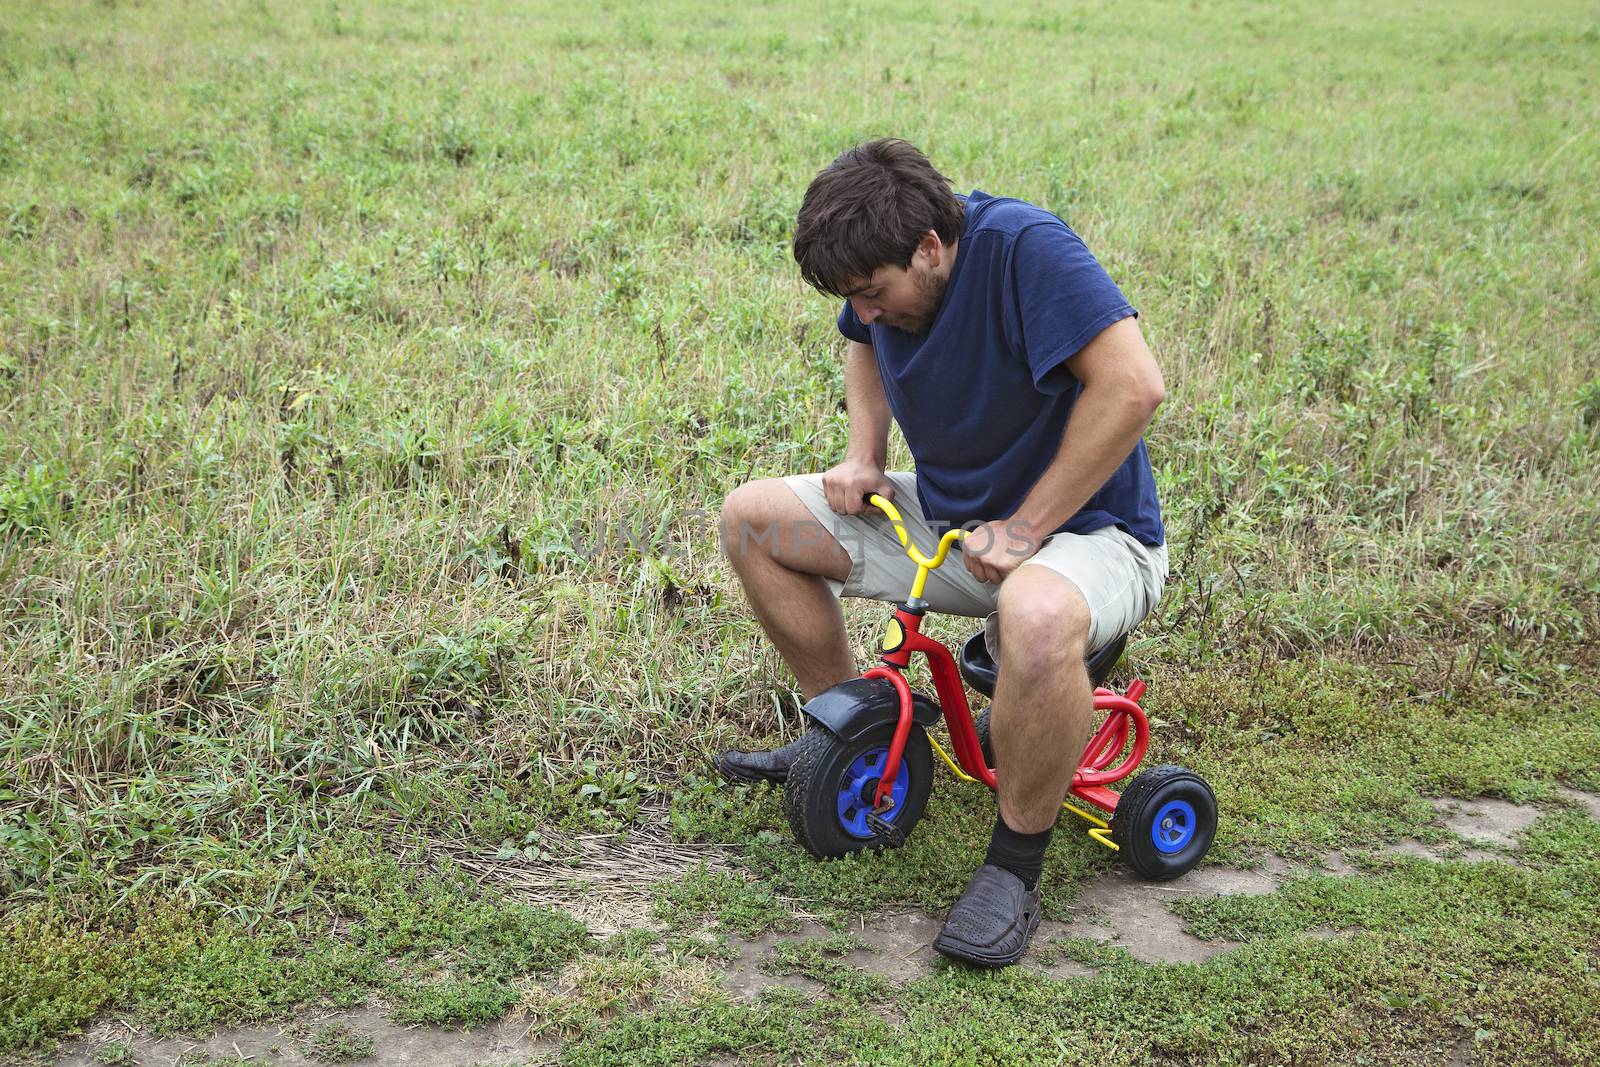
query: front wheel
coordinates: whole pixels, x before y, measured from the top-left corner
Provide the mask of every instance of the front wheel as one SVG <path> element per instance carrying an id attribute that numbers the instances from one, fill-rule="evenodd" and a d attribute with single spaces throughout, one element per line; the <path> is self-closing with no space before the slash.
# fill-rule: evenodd
<path id="1" fill-rule="evenodd" d="M 868 815 L 893 736 L 895 723 L 887 722 L 873 727 L 853 741 L 844 741 L 822 727 L 813 725 L 801 740 L 785 787 L 784 810 L 795 836 L 808 851 L 821 858 L 836 858 L 856 851 L 893 845 L 868 823 Z M 931 749 L 924 729 L 913 722 L 891 792 L 896 804 L 881 817 L 904 839 L 920 818 L 930 794 L 933 770 Z"/>
<path id="2" fill-rule="evenodd" d="M 1119 846 L 1119 857 L 1143 878 L 1160 881 L 1177 878 L 1195 866 L 1207 852 L 1214 837 L 1218 820 L 1215 795 L 1203 777 L 1179 765 L 1159 765 L 1137 776 L 1119 797 L 1111 823 L 1112 840 Z"/>

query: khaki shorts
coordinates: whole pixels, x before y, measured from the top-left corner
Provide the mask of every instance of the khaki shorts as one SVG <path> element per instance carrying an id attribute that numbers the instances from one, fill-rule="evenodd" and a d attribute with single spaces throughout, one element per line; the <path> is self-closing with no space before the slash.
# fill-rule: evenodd
<path id="1" fill-rule="evenodd" d="M 1147 546 L 1117 527 L 1108 527 L 1085 534 L 1059 533 L 1047 537 L 1039 550 L 1021 566 L 1044 566 L 1073 582 L 1081 591 L 1092 615 L 1088 651 L 1096 651 L 1131 629 L 1157 607 L 1167 574 L 1167 546 Z M 823 528 L 836 539 L 852 559 L 851 575 L 843 582 L 825 579 L 835 595 L 898 602 L 907 598 L 917 569 L 900 543 L 889 518 L 875 508 L 858 515 L 839 515 L 829 509 L 820 474 L 803 474 L 783 478 Z M 961 542 L 955 543 L 942 566 L 928 575 L 923 597 L 933 611 L 985 619 L 991 653 L 998 654 L 998 628 L 995 616 L 999 586 L 978 581 L 959 558 Z M 946 529 L 935 529 L 923 516 L 913 473 L 887 472 L 895 491 L 893 498 L 913 543 L 926 554 L 933 552 Z"/>

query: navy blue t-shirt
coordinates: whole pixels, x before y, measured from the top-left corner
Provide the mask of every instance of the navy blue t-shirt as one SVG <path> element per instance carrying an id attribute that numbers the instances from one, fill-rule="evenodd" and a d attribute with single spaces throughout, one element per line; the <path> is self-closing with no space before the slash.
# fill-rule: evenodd
<path id="1" fill-rule="evenodd" d="M 966 199 L 966 219 L 944 297 L 927 335 L 914 335 L 877 322 L 864 326 L 847 300 L 838 320 L 844 336 L 873 346 L 887 400 L 912 453 L 925 519 L 954 526 L 1011 517 L 1059 451 L 1067 419 L 1082 385 L 1063 364 L 1112 323 L 1138 314 L 1079 238 L 1059 217 L 1021 200 L 991 197 L 975 189 Z M 1115 524 L 1149 546 L 1164 543 L 1164 530 L 1146 446 L 1143 440 L 1079 512 L 1057 529 L 1081 534 Z"/>

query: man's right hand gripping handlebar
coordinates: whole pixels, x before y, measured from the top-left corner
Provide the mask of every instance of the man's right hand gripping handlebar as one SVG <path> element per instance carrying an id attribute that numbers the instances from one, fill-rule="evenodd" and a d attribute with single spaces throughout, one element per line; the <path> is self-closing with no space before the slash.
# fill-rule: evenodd
<path id="1" fill-rule="evenodd" d="M 847 515 L 861 514 L 871 509 L 866 499 L 873 491 L 891 499 L 895 496 L 894 487 L 881 467 L 870 459 L 846 459 L 823 474 L 822 485 L 830 509 L 836 514 Z"/>

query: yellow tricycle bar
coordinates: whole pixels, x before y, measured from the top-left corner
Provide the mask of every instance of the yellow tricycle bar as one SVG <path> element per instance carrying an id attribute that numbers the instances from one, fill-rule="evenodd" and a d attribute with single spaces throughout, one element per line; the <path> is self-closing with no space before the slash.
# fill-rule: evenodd
<path id="1" fill-rule="evenodd" d="M 1062 807 L 1088 821 L 1092 826 L 1087 832 L 1090 837 L 1113 851 L 1120 851 L 1120 846 L 1111 839 L 1109 823 L 1100 817 L 1067 801 L 1063 801 Z M 959 780 L 970 782 L 978 782 L 979 780 L 964 772 L 931 735 L 927 738 L 933 748 Z"/>
<path id="2" fill-rule="evenodd" d="M 942 564 L 952 544 L 966 536 L 967 531 L 960 529 L 949 530 L 943 536 L 933 557 L 926 557 L 911 540 L 903 522 L 902 516 L 890 500 L 878 494 L 870 494 L 868 500 L 888 516 L 902 545 L 911 559 L 919 566 L 910 595 L 913 599 L 922 597 L 928 573 Z"/>

